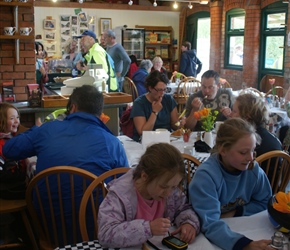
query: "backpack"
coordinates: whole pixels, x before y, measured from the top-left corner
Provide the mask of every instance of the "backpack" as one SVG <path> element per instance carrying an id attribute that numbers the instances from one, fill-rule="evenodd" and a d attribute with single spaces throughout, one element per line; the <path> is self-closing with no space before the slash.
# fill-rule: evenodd
<path id="1" fill-rule="evenodd" d="M 130 107 L 124 111 L 120 119 L 120 125 L 123 135 L 125 135 L 131 138 L 133 138 L 134 125 L 133 120 L 134 119 L 130 118 L 130 114 L 132 109 L 132 106 Z"/>

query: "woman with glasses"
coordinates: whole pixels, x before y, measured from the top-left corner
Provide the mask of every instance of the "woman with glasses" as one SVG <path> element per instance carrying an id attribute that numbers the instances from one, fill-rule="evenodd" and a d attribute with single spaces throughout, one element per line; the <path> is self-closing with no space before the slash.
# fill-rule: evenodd
<path id="1" fill-rule="evenodd" d="M 145 80 L 146 78 L 149 74 L 153 65 L 153 63 L 148 59 L 144 59 L 146 60 L 142 60 L 140 64 L 139 69 L 133 74 L 132 79 L 135 84 L 138 91 L 138 95 L 140 96 L 147 93 L 147 90 L 145 86 Z"/>
<path id="2" fill-rule="evenodd" d="M 184 125 L 184 121 L 182 119 L 178 127 L 175 125 L 178 121 L 177 103 L 176 102 L 171 95 L 166 94 L 167 86 L 169 81 L 167 75 L 160 72 L 156 70 L 156 71 L 151 72 L 145 81 L 145 86 L 147 90 L 147 93 L 139 97 L 134 101 L 130 117 L 133 119 L 134 125 L 134 131 L 133 140 L 139 141 L 143 131 L 153 131 L 158 128 L 164 128 L 170 131 L 175 130 Z"/>

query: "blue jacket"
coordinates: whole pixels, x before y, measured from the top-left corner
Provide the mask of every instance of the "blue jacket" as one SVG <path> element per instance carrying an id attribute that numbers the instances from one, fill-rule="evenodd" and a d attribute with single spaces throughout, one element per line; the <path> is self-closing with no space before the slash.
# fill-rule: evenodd
<path id="1" fill-rule="evenodd" d="M 40 127 L 35 127 L 9 140 L 3 148 L 3 153 L 7 158 L 14 159 L 22 159 L 37 155 L 36 173 L 53 166 L 64 165 L 76 166 L 83 169 L 90 171 L 98 176 L 108 170 L 119 167 L 125 167 L 129 166 L 125 152 L 123 147 L 119 140 L 114 136 L 100 119 L 90 114 L 82 112 L 78 112 L 68 116 L 62 121 L 55 120 L 54 122 L 45 123 Z"/>
<path id="2" fill-rule="evenodd" d="M 119 139 L 114 136 L 100 119 L 90 114 L 82 112 L 76 112 L 68 116 L 62 121 L 57 120 L 45 123 L 40 127 L 34 127 L 27 131 L 9 140 L 3 148 L 3 153 L 7 158 L 14 159 L 21 159 L 36 155 L 37 157 L 36 173 L 51 167 L 64 165 L 75 166 L 88 171 L 98 176 L 111 169 L 129 166 L 124 149 Z M 70 217 L 71 211 L 71 204 L 69 199 L 71 191 L 67 189 L 66 180 L 63 176 L 61 181 L 62 185 L 63 204 L 66 217 L 65 221 L 68 228 L 72 226 Z M 82 186 L 82 179 L 79 179 L 80 183 L 75 180 L 76 193 L 75 191 L 76 208 L 77 210 L 82 196 L 82 188 L 77 188 L 77 186 Z M 58 191 L 56 187 L 53 183 L 57 179 L 50 179 L 51 183 L 51 191 L 54 201 Z M 47 204 L 46 195 L 41 185 L 39 186 L 43 203 Z M 44 204 L 46 218 L 50 221 L 51 216 L 47 210 L 49 206 Z M 57 211 L 58 205 L 55 208 L 55 218 L 57 222 L 61 221 Z M 67 235 L 68 239 L 72 244 L 71 235 Z M 89 223 L 88 227 L 92 228 L 92 223 Z M 36 210 L 38 211 L 37 204 L 35 204 Z M 61 226 L 57 225 L 58 229 Z"/>
<path id="3" fill-rule="evenodd" d="M 145 69 L 141 68 L 139 68 L 133 75 L 132 79 L 135 84 L 138 91 L 138 95 L 140 96 L 148 92 L 145 86 L 145 80 L 148 75 L 148 73 Z"/>
<path id="4" fill-rule="evenodd" d="M 236 173 L 231 173 L 225 170 L 220 161 L 217 154 L 212 154 L 208 160 L 199 166 L 189 186 L 189 194 L 193 209 L 199 216 L 201 223 L 201 230 L 210 241 L 223 249 L 241 249 L 251 242 L 252 240 L 243 235 L 232 231 L 224 221 L 220 219 L 221 214 L 236 209 L 236 216 L 248 216 L 262 211 L 267 209 L 267 203 L 272 194 L 271 188 L 267 177 L 264 171 L 259 166 L 257 162 L 252 170 L 241 171 Z"/>
<path id="5" fill-rule="evenodd" d="M 180 65 L 179 72 L 184 74 L 186 76 L 191 76 L 196 77 L 200 72 L 202 68 L 202 64 L 200 60 L 197 58 L 195 50 L 190 50 L 182 52 L 180 60 Z"/>

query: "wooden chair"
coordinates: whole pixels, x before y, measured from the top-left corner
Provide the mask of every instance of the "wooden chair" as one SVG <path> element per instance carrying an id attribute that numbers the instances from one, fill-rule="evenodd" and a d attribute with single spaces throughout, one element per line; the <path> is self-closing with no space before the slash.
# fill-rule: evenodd
<path id="1" fill-rule="evenodd" d="M 272 87 L 270 83 L 269 84 L 269 79 L 275 79 L 275 86 L 279 86 L 283 87 L 285 81 L 284 76 L 276 75 L 267 74 L 265 75 L 264 75 L 259 84 L 259 88 L 262 92 L 267 93 Z M 278 94 L 278 91 L 277 92 Z"/>
<path id="2" fill-rule="evenodd" d="M 132 95 L 132 101 L 134 101 L 138 96 L 138 91 L 135 84 L 132 79 L 128 78 L 130 77 L 125 77 L 124 84 L 123 88 L 124 88 L 125 93 L 127 93 L 131 95 Z"/>
<path id="3" fill-rule="evenodd" d="M 20 200 L 8 200 L 0 199 L 0 213 L 1 215 L 9 213 L 20 213 L 22 219 L 24 223 L 25 229 L 26 229 L 33 248 L 34 250 L 38 250 L 38 246 L 31 226 L 30 222 L 27 216 L 27 204 L 25 200 L 24 199 Z M 19 247 L 23 248 L 27 244 L 25 244 L 21 242 L 15 243 L 5 242 L 0 244 L 0 249 L 6 248 L 4 249 L 11 248 L 15 249 L 13 248 Z"/>
<path id="4" fill-rule="evenodd" d="M 87 227 L 87 212 L 90 207 L 93 215 L 88 218 L 94 221 L 94 239 L 98 239 L 98 226 L 97 221 L 99 206 L 99 197 L 100 191 L 103 199 L 107 195 L 108 191 L 106 186 L 105 180 L 109 178 L 113 178 L 115 179 L 121 174 L 128 172 L 131 168 L 115 168 L 117 169 L 110 170 L 101 175 L 95 180 L 92 182 L 85 192 L 81 201 L 79 215 L 79 221 L 81 232 L 83 242 L 84 241 L 93 240 L 89 238 Z"/>
<path id="5" fill-rule="evenodd" d="M 97 178 L 97 176 L 85 170 L 71 166 L 55 166 L 40 172 L 31 180 L 26 191 L 26 198 L 28 210 L 39 235 L 39 242 L 41 249 L 52 249 L 69 244 L 74 244 L 81 241 L 81 238 L 79 230 L 78 218 L 80 201 L 83 194 L 90 183 Z"/>
<path id="6" fill-rule="evenodd" d="M 220 83 L 222 88 L 232 88 L 230 84 L 226 79 L 222 78 L 220 78 Z"/>
<path id="7" fill-rule="evenodd" d="M 244 89 L 238 94 L 241 95 L 247 93 L 251 93 L 256 95 L 262 98 L 264 98 L 264 94 L 260 92 L 260 91 L 255 88 L 250 87 L 245 89 Z"/>
<path id="8" fill-rule="evenodd" d="M 193 77 L 186 77 L 179 83 L 177 89 L 176 94 L 173 95 L 173 96 L 176 101 L 178 105 L 178 112 L 181 113 L 185 106 L 188 98 L 190 95 L 191 94 L 196 92 L 200 89 L 201 85 L 201 82 L 195 78 Z"/>
<path id="9" fill-rule="evenodd" d="M 284 192 L 287 185 L 290 179 L 290 156 L 286 152 L 278 150 L 274 150 L 266 153 L 257 157 L 256 160 L 259 164 L 260 166 L 264 163 L 265 168 L 264 170 L 267 176 L 269 177 L 269 172 L 273 176 L 269 179 L 272 189 L 273 194 L 277 193 L 278 191 L 282 191 Z"/>
<path id="10" fill-rule="evenodd" d="M 171 82 L 175 83 L 177 78 L 176 79 L 176 75 L 172 75 L 170 79 Z M 184 80 L 186 77 L 184 74 L 180 73 L 179 72 L 180 76 L 180 81 Z"/>
<path id="11" fill-rule="evenodd" d="M 188 186 L 190 182 L 194 175 L 197 168 L 201 163 L 198 159 L 193 156 L 192 156 L 188 154 L 183 153 L 182 156 L 184 159 L 185 168 L 186 178 L 183 182 L 181 186 L 181 190 L 188 196 Z"/>
<path id="12" fill-rule="evenodd" d="M 279 86 L 275 86 L 274 88 L 276 91 L 276 95 L 273 97 L 277 98 L 281 99 L 279 98 L 286 96 L 284 95 L 284 91 L 283 87 Z M 272 89 L 270 89 L 265 95 L 265 97 L 267 97 L 271 95 L 272 95 Z"/>

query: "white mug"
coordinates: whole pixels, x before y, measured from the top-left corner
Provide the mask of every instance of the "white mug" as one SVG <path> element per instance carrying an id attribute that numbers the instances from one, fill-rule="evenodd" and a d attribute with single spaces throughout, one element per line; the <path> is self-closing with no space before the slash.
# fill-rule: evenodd
<path id="1" fill-rule="evenodd" d="M 24 27 L 20 28 L 20 35 L 23 35 L 28 36 L 32 30 L 32 28 L 30 27 Z"/>
<path id="2" fill-rule="evenodd" d="M 215 124 L 215 131 L 217 132 L 220 127 L 220 125 L 224 123 L 225 122 L 220 121 L 216 121 Z"/>
<path id="3" fill-rule="evenodd" d="M 10 35 L 11 36 L 15 33 L 16 29 L 16 27 L 4 27 L 4 34 L 6 35 Z"/>
<path id="4" fill-rule="evenodd" d="M 192 156 L 195 156 L 196 152 L 194 146 L 187 145 L 185 146 L 184 147 L 184 153 Z"/>

